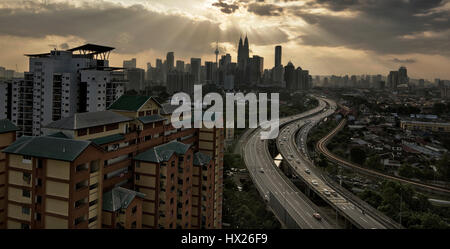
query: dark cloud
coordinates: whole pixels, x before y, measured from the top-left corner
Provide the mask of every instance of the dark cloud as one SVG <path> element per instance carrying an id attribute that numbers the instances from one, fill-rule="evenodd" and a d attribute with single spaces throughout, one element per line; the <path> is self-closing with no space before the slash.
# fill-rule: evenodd
<path id="1" fill-rule="evenodd" d="M 217 7 L 224 13 L 229 14 L 234 13 L 238 8 L 239 10 L 239 3 L 234 1 L 230 3 L 224 2 L 223 0 L 219 0 L 219 1 L 212 4 L 213 6 Z"/>
<path id="2" fill-rule="evenodd" d="M 289 8 L 290 12 L 302 18 L 314 28 L 302 31 L 301 43 L 314 46 L 342 46 L 356 49 L 371 50 L 380 53 L 389 53 L 393 54 L 410 53 L 439 54 L 450 55 L 450 24 L 449 20 L 450 14 L 448 10 L 437 10 L 445 4 L 446 0 L 380 0 L 376 1 L 370 0 L 318 0 L 309 2 L 306 6 Z M 354 15 L 348 16 L 313 14 L 306 8 L 324 8 L 337 13 L 346 10 Z"/>
<path id="3" fill-rule="evenodd" d="M 19 37 L 38 38 L 54 35 L 67 37 L 72 36 L 81 38 L 91 43 L 103 44 L 115 47 L 117 53 L 138 53 L 150 49 L 163 52 L 173 51 L 182 56 L 199 56 L 212 53 L 211 43 L 216 41 L 236 43 L 243 32 L 236 27 L 232 27 L 225 30 L 220 29 L 219 24 L 211 21 L 197 21 L 181 15 L 167 14 L 151 11 L 140 5 L 126 7 L 114 4 L 86 4 L 79 7 L 66 3 L 49 3 L 45 5 L 30 2 L 26 8 L 6 8 L 0 9 L 0 35 L 7 35 Z M 288 40 L 287 34 L 278 28 L 264 28 L 252 29 L 248 31 L 252 44 L 261 45 L 279 44 Z"/>
<path id="4" fill-rule="evenodd" d="M 63 43 L 62 45 L 61 43 L 59 47 L 64 50 L 65 50 L 69 49 L 69 45 L 67 43 Z"/>
<path id="5" fill-rule="evenodd" d="M 247 9 L 248 11 L 260 16 L 280 16 L 283 12 L 283 8 L 277 5 L 273 4 L 263 3 L 263 1 L 257 1 L 259 2 L 255 2 L 248 4 Z"/>
<path id="6" fill-rule="evenodd" d="M 414 59 L 401 59 L 396 58 L 392 59 L 392 62 L 398 63 L 402 63 L 407 64 L 416 63 L 416 60 Z"/>

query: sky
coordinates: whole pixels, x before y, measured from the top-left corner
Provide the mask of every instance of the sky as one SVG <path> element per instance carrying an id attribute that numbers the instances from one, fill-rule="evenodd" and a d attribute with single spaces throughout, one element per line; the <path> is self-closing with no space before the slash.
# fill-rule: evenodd
<path id="1" fill-rule="evenodd" d="M 88 43 L 111 46 L 116 48 L 110 57 L 110 66 L 122 66 L 122 60 L 137 58 L 138 66 L 144 68 L 149 61 L 154 67 L 156 58 L 165 58 L 167 52 L 174 51 L 176 60 L 190 61 L 190 57 L 202 57 L 202 62 L 215 60 L 214 50 L 218 41 L 220 54 L 230 53 L 235 62 L 239 37 L 248 35 L 250 46 L 250 54 L 264 57 L 264 68 L 272 68 L 274 64 L 274 47 L 281 44 L 283 48 L 282 64 L 286 65 L 290 61 L 297 67 L 309 70 L 312 75 L 379 74 L 385 75 L 401 66 L 406 66 L 410 77 L 432 80 L 436 78 L 450 79 L 450 0 L 69 0 L 0 0 L 0 66 L 21 71 L 28 71 L 28 59 L 23 55 L 29 53 L 44 53 L 55 48 L 66 49 Z"/>

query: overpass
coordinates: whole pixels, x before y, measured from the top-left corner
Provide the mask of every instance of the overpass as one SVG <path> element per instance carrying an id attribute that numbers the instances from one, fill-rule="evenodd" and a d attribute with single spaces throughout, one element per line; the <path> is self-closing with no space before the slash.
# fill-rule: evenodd
<path id="1" fill-rule="evenodd" d="M 306 150 L 306 142 L 307 136 L 311 129 L 322 120 L 333 114 L 336 108 L 336 103 L 330 100 L 324 99 L 319 100 L 326 102 L 328 107 L 322 112 L 317 115 L 309 117 L 307 120 L 297 120 L 286 125 L 281 129 L 280 134 L 277 139 L 277 147 L 287 164 L 305 185 L 305 191 L 307 195 L 316 194 L 336 211 L 336 215 L 339 215 L 359 229 L 374 229 L 397 228 L 401 227 L 396 223 L 352 194 L 336 184 L 319 170 L 314 165 L 308 157 Z"/>

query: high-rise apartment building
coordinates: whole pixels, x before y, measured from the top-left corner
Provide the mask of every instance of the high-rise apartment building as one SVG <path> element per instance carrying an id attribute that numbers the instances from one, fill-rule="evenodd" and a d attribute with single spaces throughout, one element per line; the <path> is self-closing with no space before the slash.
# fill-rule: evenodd
<path id="1" fill-rule="evenodd" d="M 11 111 L 12 105 L 12 92 L 13 80 L 0 79 L 0 119 L 7 119 L 11 120 L 11 115 L 12 115 Z"/>
<path id="2" fill-rule="evenodd" d="M 104 110 L 124 93 L 126 82 L 123 77 L 123 72 L 116 68 L 109 67 L 108 55 L 115 48 L 89 44 L 64 51 L 55 50 L 44 54 L 28 54 L 29 60 L 29 71 L 24 73 L 24 79 L 14 79 L 12 89 L 12 120 L 21 130 L 17 135 L 32 135 L 37 136 L 42 135 L 41 129 L 44 125 L 79 112 Z"/>
<path id="3" fill-rule="evenodd" d="M 194 90 L 194 77 L 192 74 L 183 72 L 175 71 L 173 71 L 168 73 L 167 78 L 167 82 L 166 87 L 167 93 L 172 94 L 178 92 L 183 92 L 192 95 Z"/>
<path id="4" fill-rule="evenodd" d="M 6 199 L 7 191 L 6 184 L 7 180 L 7 175 L 6 164 L 7 166 L 6 154 L 2 153 L 2 150 L 8 146 L 16 140 L 16 131 L 19 130 L 13 123 L 6 119 L 0 119 L 0 229 L 6 228 L 6 213 L 7 203 Z"/>

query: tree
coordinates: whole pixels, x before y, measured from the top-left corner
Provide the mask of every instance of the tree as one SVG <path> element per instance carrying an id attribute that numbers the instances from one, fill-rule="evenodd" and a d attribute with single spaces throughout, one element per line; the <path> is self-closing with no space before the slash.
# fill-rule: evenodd
<path id="1" fill-rule="evenodd" d="M 401 165 L 398 171 L 399 175 L 407 178 L 411 178 L 415 177 L 415 172 L 413 167 L 406 163 L 405 163 Z"/>
<path id="2" fill-rule="evenodd" d="M 438 215 L 431 213 L 424 213 L 421 217 L 422 228 L 425 229 L 444 229 L 448 228 L 448 224 L 447 226 Z"/>
<path id="3" fill-rule="evenodd" d="M 437 163 L 437 169 L 439 174 L 442 179 L 446 181 L 450 181 L 450 154 L 448 153 L 446 153 Z"/>
<path id="4" fill-rule="evenodd" d="M 363 165 L 366 159 L 366 154 L 365 150 L 362 149 L 358 147 L 355 147 L 350 150 L 350 157 L 352 162 Z"/>
<path id="5" fill-rule="evenodd" d="M 381 157 L 380 159 L 379 155 L 375 155 L 370 157 L 366 160 L 365 165 L 368 167 L 377 170 L 384 170 L 384 166 L 381 162 Z"/>
<path id="6" fill-rule="evenodd" d="M 446 104 L 442 103 L 436 103 L 434 104 L 432 109 L 434 114 L 439 115 L 444 113 L 448 111 L 447 106 Z"/>

